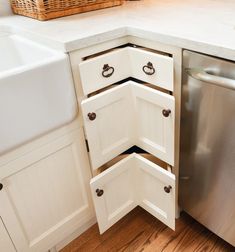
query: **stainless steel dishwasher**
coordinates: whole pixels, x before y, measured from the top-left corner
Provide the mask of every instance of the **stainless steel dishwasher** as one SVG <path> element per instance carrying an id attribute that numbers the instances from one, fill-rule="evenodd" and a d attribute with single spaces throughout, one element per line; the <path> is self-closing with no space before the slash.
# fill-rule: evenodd
<path id="1" fill-rule="evenodd" d="M 180 158 L 180 207 L 198 221 L 228 242 L 235 246 L 235 62 L 228 61 L 184 50 L 183 55 L 183 76 L 181 110 L 181 135 Z"/>

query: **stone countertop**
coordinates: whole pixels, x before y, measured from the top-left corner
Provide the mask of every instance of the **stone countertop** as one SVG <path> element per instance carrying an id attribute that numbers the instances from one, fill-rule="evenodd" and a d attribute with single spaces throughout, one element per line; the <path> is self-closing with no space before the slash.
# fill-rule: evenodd
<path id="1" fill-rule="evenodd" d="M 127 35 L 132 35 L 152 40 L 179 47 L 233 60 L 235 60 L 235 0 L 229 0 L 142 0 L 125 2 L 123 6 L 100 10 L 61 18 L 48 21 L 39 21 L 24 17 L 14 15 L 0 18 L 0 24 L 9 25 L 20 30 L 26 35 L 38 41 L 65 52 L 68 52 L 88 46 Z"/>

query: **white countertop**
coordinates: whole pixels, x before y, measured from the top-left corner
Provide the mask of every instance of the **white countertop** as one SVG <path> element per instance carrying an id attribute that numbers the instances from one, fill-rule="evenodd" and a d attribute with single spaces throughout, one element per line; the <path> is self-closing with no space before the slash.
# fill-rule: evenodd
<path id="1" fill-rule="evenodd" d="M 19 16 L 0 17 L 0 24 L 7 24 L 22 29 L 32 36 L 40 41 L 57 49 L 67 52 L 126 35 L 131 35 L 138 36 L 172 45 L 213 55 L 233 60 L 235 60 L 235 0 L 142 0 L 127 2 L 122 6 L 70 16 L 43 22 Z"/>

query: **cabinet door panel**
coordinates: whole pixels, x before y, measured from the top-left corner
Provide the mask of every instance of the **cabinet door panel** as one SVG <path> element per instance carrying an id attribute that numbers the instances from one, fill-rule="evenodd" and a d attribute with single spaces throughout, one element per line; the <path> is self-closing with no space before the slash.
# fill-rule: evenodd
<path id="1" fill-rule="evenodd" d="M 174 123 L 175 125 L 174 116 L 174 98 L 170 95 L 164 93 L 145 86 L 136 84 L 132 84 L 133 91 L 133 95 L 135 100 L 136 118 L 137 131 L 136 140 L 136 145 L 154 155 L 160 159 L 174 166 Z M 168 117 L 164 117 L 162 113 L 163 109 L 170 109 L 171 113 Z"/>
<path id="2" fill-rule="evenodd" d="M 89 197 L 87 185 L 90 177 L 88 161 L 85 151 L 82 131 L 75 131 L 23 157 L 19 161 L 15 161 L 15 165 L 24 165 L 20 171 L 2 180 L 4 188 L 0 193 L 0 200 L 5 204 L 0 206 L 0 213 L 18 250 L 23 252 L 30 251 L 45 251 L 52 247 L 57 243 L 63 239 L 86 221 L 92 217 L 92 210 Z M 47 155 L 40 155 L 46 151 Z"/>
<path id="3" fill-rule="evenodd" d="M 0 251 L 3 252 L 16 252 L 16 251 L 12 242 L 7 232 L 1 219 L 0 217 Z"/>
<path id="4" fill-rule="evenodd" d="M 175 176 L 161 167 L 138 155 L 136 159 L 137 163 L 139 187 L 139 205 L 147 211 L 153 215 L 165 224 L 174 230 L 175 228 Z M 171 186 L 169 194 L 164 191 L 164 187 L 168 187 Z"/>
<path id="5" fill-rule="evenodd" d="M 133 126 L 132 114 L 133 116 L 133 110 L 132 101 L 130 97 L 130 88 L 128 84 L 124 84 L 87 99 L 83 101 L 81 105 L 84 119 L 84 123 L 89 144 L 91 161 L 93 169 L 97 168 L 121 153 L 132 146 L 134 134 L 132 124 Z M 92 112 L 96 114 L 96 118 L 93 120 L 89 120 L 88 114 Z"/>
<path id="6" fill-rule="evenodd" d="M 99 175 L 93 178 L 90 183 L 91 187 L 92 194 L 96 212 L 97 220 L 99 225 L 100 233 L 102 233 L 105 231 L 135 207 L 136 207 L 136 202 L 134 189 L 135 189 L 134 185 L 135 181 L 134 177 L 135 175 L 135 155 L 130 155 Z M 97 197 L 97 189 L 104 191 L 103 195 Z"/>

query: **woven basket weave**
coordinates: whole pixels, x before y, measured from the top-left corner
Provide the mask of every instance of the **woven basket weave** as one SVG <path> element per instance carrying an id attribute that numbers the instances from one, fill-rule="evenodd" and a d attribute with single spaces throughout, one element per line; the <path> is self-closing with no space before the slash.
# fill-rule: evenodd
<path id="1" fill-rule="evenodd" d="M 125 0 L 11 0 L 11 4 L 13 12 L 20 15 L 26 16 L 40 20 L 46 20 L 69 15 L 105 8 L 121 5 Z"/>

